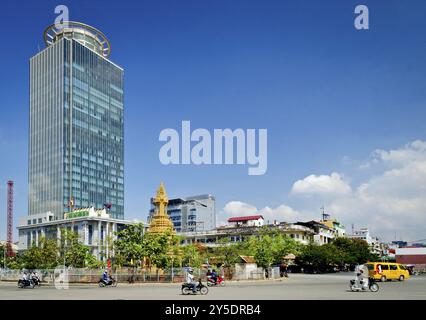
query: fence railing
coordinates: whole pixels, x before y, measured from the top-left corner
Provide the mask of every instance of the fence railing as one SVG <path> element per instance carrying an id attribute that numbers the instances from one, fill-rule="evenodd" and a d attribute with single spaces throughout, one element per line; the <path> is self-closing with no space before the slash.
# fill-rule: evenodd
<path id="1" fill-rule="evenodd" d="M 112 271 L 111 274 L 118 282 L 127 282 L 131 283 L 136 282 L 184 282 L 186 271 L 182 268 L 175 268 L 172 270 L 162 270 L 154 271 L 139 269 L 117 269 Z M 68 283 L 95 283 L 99 281 L 104 271 L 103 269 L 82 269 L 68 268 L 67 270 Z M 23 275 L 23 270 L 4 269 L 0 269 L 0 281 L 18 281 Z M 38 269 L 40 270 L 30 270 L 36 272 L 41 281 L 47 283 L 53 283 L 55 278 L 55 270 Z M 194 274 L 195 278 L 199 278 L 206 279 L 206 270 L 199 269 L 195 269 Z"/>
<path id="2" fill-rule="evenodd" d="M 118 283 L 155 282 L 184 282 L 186 277 L 186 268 L 176 268 L 159 271 L 142 269 L 120 269 L 112 270 L 111 275 L 116 279 Z M 235 268 L 227 268 L 218 274 L 224 276 L 226 280 L 252 280 L 275 279 L 279 277 L 279 268 L 269 268 L 267 273 L 261 268 L 245 272 L 236 272 Z M 69 283 L 97 283 L 102 276 L 104 269 L 86 269 L 68 268 L 66 270 Z M 5 269 L 0 269 L 0 281 L 18 281 L 23 275 L 23 270 Z M 57 270 L 46 269 L 30 270 L 35 271 L 43 283 L 53 284 L 57 275 Z M 207 278 L 206 274 L 207 270 L 199 268 L 195 268 L 193 273 L 196 280 L 200 278 L 205 282 Z"/>

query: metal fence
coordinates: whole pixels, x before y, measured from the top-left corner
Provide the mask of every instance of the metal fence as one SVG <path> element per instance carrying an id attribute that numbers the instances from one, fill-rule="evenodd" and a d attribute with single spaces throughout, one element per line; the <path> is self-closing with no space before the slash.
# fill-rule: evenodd
<path id="1" fill-rule="evenodd" d="M 112 270 L 111 274 L 119 283 L 162 282 L 184 282 L 186 277 L 186 268 L 176 268 L 156 271 L 137 268 L 123 268 Z M 279 268 L 268 268 L 266 273 L 264 268 L 258 268 L 245 272 L 236 272 L 235 268 L 227 268 L 218 273 L 227 280 L 254 280 L 275 279 L 280 278 Z M 97 283 L 102 276 L 104 269 L 88 269 L 66 268 L 69 283 Z M 0 281 L 17 281 L 24 275 L 22 270 L 0 269 Z M 53 285 L 57 274 L 57 270 L 34 270 L 43 283 L 49 284 Z M 207 278 L 206 273 L 207 269 L 198 268 L 194 268 L 194 274 L 196 281 L 200 278 L 205 282 Z"/>
<path id="2" fill-rule="evenodd" d="M 257 268 L 253 270 L 239 270 L 241 271 L 234 270 L 234 271 L 231 278 L 233 280 L 259 280 L 272 279 L 276 279 L 280 277 L 279 267 L 273 267 L 266 269 L 258 267 L 259 268 Z"/>
<path id="3" fill-rule="evenodd" d="M 120 269 L 112 270 L 111 275 L 120 283 L 126 282 L 130 283 L 139 282 L 183 282 L 185 279 L 186 272 L 184 268 L 175 268 L 167 270 L 158 270 L 158 271 L 139 269 L 132 269 Z M 102 276 L 104 269 L 86 269 L 66 268 L 69 283 L 97 283 Z M 0 281 L 18 281 L 23 275 L 23 270 L 0 269 Z M 36 272 L 41 281 L 48 284 L 53 284 L 55 277 L 55 270 L 47 270 L 30 270 Z M 206 278 L 206 270 L 202 269 L 194 269 L 194 275 L 196 279 L 201 278 L 204 282 Z"/>

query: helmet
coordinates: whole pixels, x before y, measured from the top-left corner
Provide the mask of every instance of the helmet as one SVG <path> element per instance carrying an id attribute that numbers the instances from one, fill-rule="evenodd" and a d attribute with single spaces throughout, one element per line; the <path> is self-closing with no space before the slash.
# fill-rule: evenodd
<path id="1" fill-rule="evenodd" d="M 186 270 L 190 273 L 194 272 L 192 271 L 194 270 L 190 267 Z"/>

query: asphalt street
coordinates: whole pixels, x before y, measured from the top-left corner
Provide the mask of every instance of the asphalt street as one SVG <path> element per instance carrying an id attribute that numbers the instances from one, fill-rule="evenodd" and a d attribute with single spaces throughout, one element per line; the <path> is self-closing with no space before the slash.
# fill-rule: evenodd
<path id="1" fill-rule="evenodd" d="M 336 274 L 309 275 L 305 274 L 290 274 L 290 277 L 278 280 L 227 282 L 225 287 L 210 287 L 207 295 L 186 296 L 181 294 L 181 284 L 171 284 L 167 283 L 157 284 L 135 284 L 119 283 L 117 287 L 100 288 L 95 284 L 79 284 L 70 285 L 68 290 L 58 290 L 54 286 L 44 285 L 40 287 L 20 289 L 15 282 L 0 282 L 0 300 L 91 300 L 95 299 L 104 300 L 164 300 L 168 299 L 175 300 L 200 300 L 204 299 L 221 300 L 264 300 L 323 299 L 327 300 L 378 299 L 406 300 L 404 299 L 421 300 L 426 300 L 426 276 L 415 276 L 403 282 L 395 281 L 383 283 L 379 283 L 380 288 L 379 292 L 350 292 L 349 287 L 349 280 L 353 278 L 353 273 L 340 273 Z"/>

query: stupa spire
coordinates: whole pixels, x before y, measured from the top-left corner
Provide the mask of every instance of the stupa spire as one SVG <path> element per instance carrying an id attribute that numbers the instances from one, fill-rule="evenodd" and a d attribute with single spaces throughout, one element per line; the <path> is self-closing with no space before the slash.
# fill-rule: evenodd
<path id="1" fill-rule="evenodd" d="M 169 217 L 167 213 L 168 197 L 163 183 L 162 181 L 157 191 L 156 197 L 153 200 L 156 207 L 155 211 L 152 217 L 148 231 L 150 233 L 164 233 L 169 232 L 174 233 L 174 229 L 173 224 Z"/>

